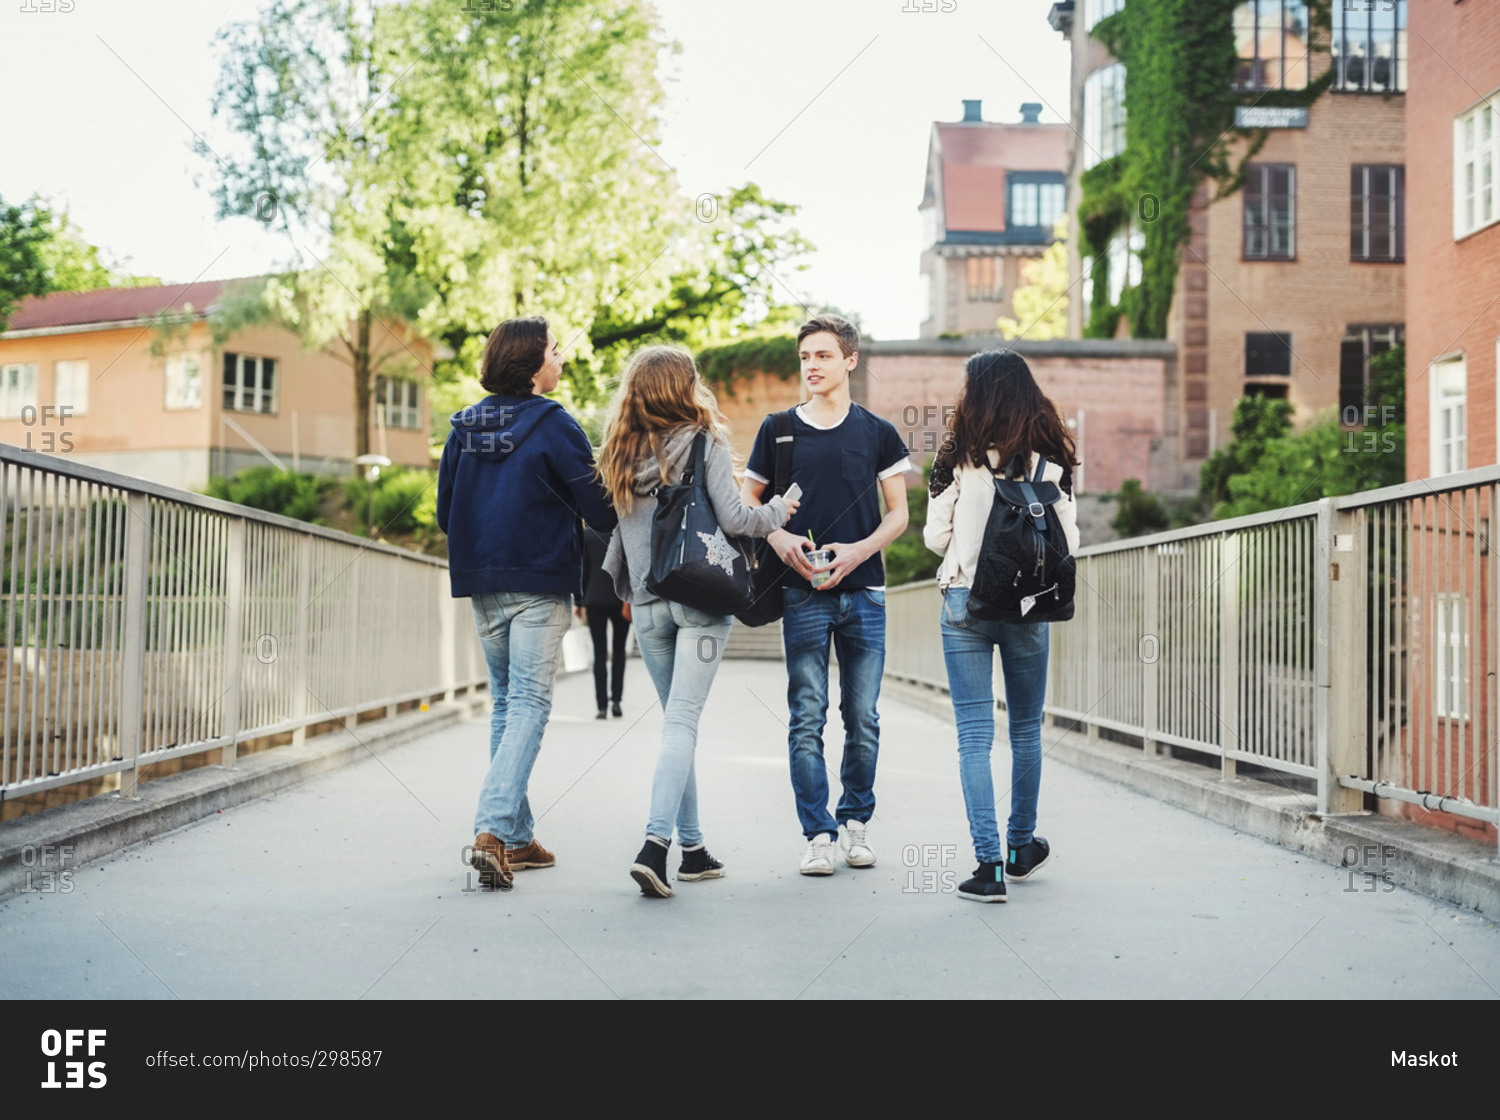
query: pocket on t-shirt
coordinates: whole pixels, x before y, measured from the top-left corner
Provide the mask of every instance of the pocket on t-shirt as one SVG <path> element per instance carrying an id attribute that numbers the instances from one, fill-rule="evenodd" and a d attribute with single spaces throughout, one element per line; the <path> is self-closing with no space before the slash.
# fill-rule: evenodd
<path id="1" fill-rule="evenodd" d="M 845 481 L 864 483 L 872 482 L 874 473 L 869 453 L 861 450 L 846 450 L 842 456 L 842 476 Z"/>

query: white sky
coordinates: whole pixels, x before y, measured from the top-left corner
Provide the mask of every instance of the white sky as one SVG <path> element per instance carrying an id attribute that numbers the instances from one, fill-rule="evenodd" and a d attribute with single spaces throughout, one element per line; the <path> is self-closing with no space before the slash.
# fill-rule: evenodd
<path id="1" fill-rule="evenodd" d="M 959 119 L 962 98 L 982 98 L 986 120 L 1014 121 L 1022 101 L 1042 101 L 1044 121 L 1065 119 L 1069 58 L 1064 40 L 1045 23 L 1049 0 L 656 0 L 665 31 L 682 49 L 663 63 L 666 90 L 660 154 L 674 166 L 687 199 L 754 180 L 772 197 L 801 206 L 796 225 L 817 248 L 805 273 L 780 276 L 812 304 L 824 300 L 860 314 L 869 332 L 884 339 L 915 337 L 920 319 L 918 269 L 920 227 L 917 214 L 931 121 Z M 193 133 L 212 134 L 211 97 L 218 70 L 215 31 L 256 11 L 259 0 L 74 0 L 71 12 L 21 12 L 22 0 L 0 7 L 0 43 L 5 44 L 7 107 L 0 130 L 0 197 L 13 204 L 37 192 L 68 208 L 85 236 L 131 270 L 181 282 L 254 274 L 287 265 L 289 245 L 249 218 L 215 219 L 207 165 L 192 153 Z M 26 6 L 66 6 L 68 0 L 25 0 Z M 902 11 L 927 5 L 954 11 Z"/>

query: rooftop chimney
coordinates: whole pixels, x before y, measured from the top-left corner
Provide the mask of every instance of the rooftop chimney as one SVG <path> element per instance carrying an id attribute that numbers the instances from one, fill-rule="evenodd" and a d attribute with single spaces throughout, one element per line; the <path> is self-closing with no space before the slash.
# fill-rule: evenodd
<path id="1" fill-rule="evenodd" d="M 981 100 L 963 100 L 964 112 L 962 122 L 982 122 Z"/>
<path id="2" fill-rule="evenodd" d="M 1029 102 L 1021 104 L 1020 108 L 1021 118 L 1021 123 L 1028 124 L 1035 124 L 1039 123 L 1039 116 L 1043 107 L 1042 103 Z"/>

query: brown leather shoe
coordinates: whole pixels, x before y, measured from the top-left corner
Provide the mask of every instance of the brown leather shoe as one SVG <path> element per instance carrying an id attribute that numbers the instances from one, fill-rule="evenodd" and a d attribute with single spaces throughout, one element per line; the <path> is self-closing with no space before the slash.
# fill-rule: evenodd
<path id="1" fill-rule="evenodd" d="M 506 849 L 506 856 L 510 869 L 514 871 L 554 867 L 556 860 L 555 855 L 541 846 L 534 838 L 524 846 Z"/>
<path id="2" fill-rule="evenodd" d="M 481 833 L 475 838 L 470 859 L 471 866 L 480 872 L 481 885 L 504 891 L 513 888 L 513 869 L 508 859 L 504 844 L 496 837 L 488 833 Z"/>

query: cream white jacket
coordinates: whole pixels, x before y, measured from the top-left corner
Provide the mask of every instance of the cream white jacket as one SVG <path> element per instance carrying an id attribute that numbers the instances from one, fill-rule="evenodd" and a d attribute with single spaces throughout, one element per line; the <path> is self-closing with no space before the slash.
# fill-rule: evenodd
<path id="1" fill-rule="evenodd" d="M 944 559 L 936 576 L 941 589 L 951 586 L 970 587 L 976 569 L 979 551 L 994 496 L 993 473 L 964 463 L 955 468 L 952 482 L 939 494 L 929 499 L 924 536 L 926 546 Z M 1064 491 L 1055 507 L 1071 553 L 1079 548 L 1075 500 Z M 1059 484 L 1063 473 L 1060 465 L 1049 461 L 1042 478 Z M 992 467 L 999 468 L 997 451 L 991 450 L 988 456 Z M 1038 457 L 1033 455 L 1028 468 L 1028 477 L 1035 472 Z"/>

